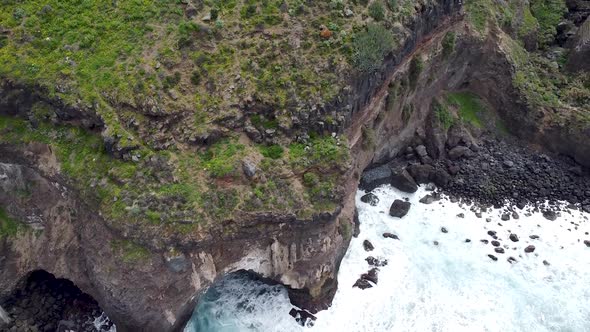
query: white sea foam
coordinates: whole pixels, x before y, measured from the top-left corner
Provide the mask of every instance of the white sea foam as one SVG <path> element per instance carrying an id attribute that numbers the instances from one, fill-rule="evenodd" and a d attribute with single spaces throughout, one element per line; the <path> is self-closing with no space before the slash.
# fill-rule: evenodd
<path id="1" fill-rule="evenodd" d="M 217 285 L 216 295 L 201 302 L 190 324 L 185 331 L 409 331 L 568 331 L 577 332 L 590 331 L 590 249 L 583 244 L 583 239 L 590 239 L 584 232 L 590 232 L 589 215 L 576 211 L 566 212 L 555 221 L 548 221 L 539 212 L 527 217 L 521 210 L 519 220 L 501 221 L 499 210 L 489 211 L 479 218 L 466 207 L 444 200 L 426 206 L 417 201 L 426 194 L 424 188 L 409 196 L 386 185 L 373 191 L 381 199 L 376 207 L 360 202 L 362 191 L 356 194 L 362 233 L 352 241 L 338 273 L 339 287 L 331 308 L 317 314 L 317 321 L 312 329 L 300 327 L 288 314 L 291 307 L 284 289 L 236 279 L 227 285 Z M 365 259 L 369 255 L 388 260 L 388 265 L 380 268 L 378 285 L 366 290 L 351 287 L 362 273 L 366 273 L 370 268 Z M 392 200 L 408 197 L 413 206 L 403 219 L 391 218 L 388 212 Z M 488 234 L 489 230 L 496 231 L 501 243 L 508 246 L 503 254 L 495 253 L 493 245 L 481 243 L 481 239 L 493 240 Z M 368 254 L 361 243 L 367 238 L 376 249 Z M 399 235 L 400 240 L 382 238 L 385 231 Z M 519 235 L 519 243 L 509 240 L 510 231 Z M 525 253 L 524 248 L 532 243 L 536 248 L 534 253 Z M 518 261 L 511 265 L 506 259 L 511 256 Z M 490 260 L 488 253 L 498 257 L 498 261 Z M 530 239 L 529 235 L 539 235 L 539 240 Z M 441 233 L 441 227 L 445 227 L 449 233 Z M 456 217 L 464 212 L 465 218 Z"/>

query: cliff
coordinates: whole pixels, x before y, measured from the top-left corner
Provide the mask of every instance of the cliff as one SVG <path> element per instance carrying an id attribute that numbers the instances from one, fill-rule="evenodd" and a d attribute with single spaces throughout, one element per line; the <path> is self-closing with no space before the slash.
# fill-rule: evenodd
<path id="1" fill-rule="evenodd" d="M 397 7 L 368 5 L 360 2 L 306 5 L 287 1 L 275 7 L 227 1 L 213 7 L 196 1 L 145 10 L 143 16 L 133 16 L 143 29 L 110 40 L 100 33 L 72 43 L 72 36 L 44 36 L 57 27 L 56 14 L 73 9 L 52 3 L 44 7 L 33 1 L 11 6 L 0 50 L 3 62 L 0 110 L 0 206 L 11 231 L 0 234 L 0 298 L 8 296 L 31 271 L 41 269 L 70 280 L 95 298 L 121 330 L 167 331 L 182 328 L 203 290 L 229 272 L 248 270 L 289 287 L 292 302 L 313 312 L 327 307 L 337 287 L 336 275 L 354 228 L 354 195 L 363 169 L 399 154 L 413 140 L 426 141 L 431 155 L 445 154 L 446 118 L 460 120 L 461 114 L 449 101 L 449 95 L 458 91 L 474 93 L 498 122 L 497 128 L 552 151 L 569 155 L 583 165 L 590 166 L 588 106 L 590 100 L 584 74 L 564 74 L 559 64 L 546 59 L 544 48 L 554 47 L 539 10 L 534 25 L 528 15 L 536 6 L 514 0 L 509 13 L 489 1 L 421 1 L 400 1 Z M 128 18 L 135 9 L 123 4 L 110 8 L 78 8 L 85 16 L 93 13 Z M 60 53 L 58 68 L 36 66 L 47 47 Z M 112 55 L 107 44 L 122 45 L 132 38 L 155 40 Z M 65 44 L 45 45 L 42 38 L 54 38 Z M 19 59 L 14 52 L 18 48 L 30 51 Z M 155 20 L 173 27 L 166 30 L 157 27 Z M 110 66 L 97 63 L 110 57 Z"/>

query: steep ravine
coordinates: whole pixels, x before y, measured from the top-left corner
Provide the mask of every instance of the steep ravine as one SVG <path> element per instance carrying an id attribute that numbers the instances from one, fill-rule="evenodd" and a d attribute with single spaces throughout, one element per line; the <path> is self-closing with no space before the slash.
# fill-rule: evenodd
<path id="1" fill-rule="evenodd" d="M 13 215 L 42 231 L 24 233 L 13 239 L 0 239 L 0 299 L 7 296 L 32 271 L 41 269 L 72 281 L 85 292 L 93 296 L 121 330 L 169 331 L 180 329 L 188 319 L 199 297 L 207 287 L 229 273 L 241 270 L 250 270 L 274 282 L 289 286 L 292 303 L 313 311 L 322 310 L 331 300 L 337 287 L 336 274 L 351 237 L 355 210 L 355 196 L 360 175 L 369 165 L 390 159 L 416 137 L 433 142 L 432 99 L 447 90 L 470 90 L 486 100 L 509 126 L 510 132 L 533 143 L 545 144 L 552 150 L 570 155 L 585 165 L 590 165 L 588 145 L 573 144 L 587 139 L 558 129 L 538 129 L 538 119 L 528 117 L 530 112 L 514 91 L 509 64 L 496 38 L 480 39 L 461 19 L 461 1 L 441 0 L 437 6 L 425 9 L 413 22 L 414 33 L 393 56 L 388 57 L 381 71 L 372 75 L 354 78 L 351 94 L 333 105 L 348 109 L 346 135 L 349 139 L 353 164 L 347 175 L 345 199 L 334 213 L 317 216 L 310 220 L 300 220 L 290 215 L 263 215 L 234 222 L 232 234 L 214 233 L 207 241 L 183 246 L 176 250 L 159 247 L 138 260 L 127 260 L 114 243 L 128 246 L 125 236 L 109 228 L 91 202 L 82 202 L 62 176 L 51 149 L 41 144 L 18 146 L 0 145 L 0 205 Z M 440 42 L 449 30 L 459 34 L 455 50 L 448 58 L 442 55 Z M 424 67 L 417 77 L 410 79 L 408 72 L 413 57 L 424 57 Z M 428 146 L 430 155 L 437 156 L 444 152 L 444 140 L 441 146 L 435 143 Z M 412 81 L 405 89 L 396 88 L 395 82 Z M 31 194 L 21 196 L 13 194 L 24 188 Z M 411 105 L 412 113 L 403 115 L 405 105 Z M 150 239 L 143 240 L 149 247 Z"/>

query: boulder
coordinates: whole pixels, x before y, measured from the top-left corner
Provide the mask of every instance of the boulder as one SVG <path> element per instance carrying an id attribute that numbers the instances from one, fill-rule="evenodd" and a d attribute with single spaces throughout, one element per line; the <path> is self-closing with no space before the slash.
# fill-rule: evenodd
<path id="1" fill-rule="evenodd" d="M 256 175 L 256 171 L 257 171 L 256 165 L 253 161 L 246 159 L 242 161 L 242 169 L 245 175 L 250 178 L 254 177 Z"/>
<path id="2" fill-rule="evenodd" d="M 363 246 L 365 251 L 370 251 L 374 250 L 374 247 L 370 241 L 366 240 L 363 241 Z"/>
<path id="3" fill-rule="evenodd" d="M 516 234 L 512 233 L 511 235 L 510 233 L 509 239 L 514 242 L 518 242 L 519 240 L 518 236 Z"/>
<path id="4" fill-rule="evenodd" d="M 408 213 L 412 203 L 401 200 L 398 199 L 393 202 L 390 208 L 389 214 L 394 217 L 401 218 L 405 216 Z"/>
<path id="5" fill-rule="evenodd" d="M 372 193 L 367 193 L 369 194 L 366 194 L 361 197 L 361 201 L 364 203 L 366 203 L 372 206 L 376 206 L 379 202 L 379 199 L 376 195 Z"/>
<path id="6" fill-rule="evenodd" d="M 419 200 L 420 203 L 425 204 L 432 204 L 432 203 L 441 199 L 440 195 L 436 194 L 430 194 L 423 197 Z"/>
<path id="7" fill-rule="evenodd" d="M 464 146 L 457 146 L 453 148 L 448 152 L 449 159 L 453 160 L 457 160 L 464 157 L 470 157 L 474 154 L 473 153 L 468 147 Z"/>
<path id="8" fill-rule="evenodd" d="M 392 233 L 383 233 L 383 237 L 386 238 L 390 238 L 396 240 L 400 240 L 398 236 Z"/>
<path id="9" fill-rule="evenodd" d="M 375 284 L 377 284 L 378 280 L 378 274 L 377 276 L 379 269 L 377 268 L 373 268 L 366 273 L 362 275 L 361 276 L 362 279 L 370 281 Z"/>
<path id="10" fill-rule="evenodd" d="M 407 167 L 407 169 L 409 173 L 415 181 L 416 182 L 420 184 L 424 184 L 429 183 L 432 176 L 435 171 L 434 167 L 430 165 L 411 165 Z"/>
<path id="11" fill-rule="evenodd" d="M 362 174 L 360 181 L 359 188 L 368 192 L 382 185 L 391 183 L 391 179 L 392 173 L 391 168 L 387 165 L 383 165 L 366 171 Z"/>
<path id="12" fill-rule="evenodd" d="M 524 249 L 525 253 L 531 253 L 535 251 L 535 249 L 536 249 L 534 245 L 530 245 L 528 246 Z"/>
<path id="13" fill-rule="evenodd" d="M 491 254 L 488 254 L 488 257 L 494 261 L 497 261 L 498 259 L 497 257 Z"/>
<path id="14" fill-rule="evenodd" d="M 557 213 L 554 211 L 549 210 L 545 210 L 544 212 L 543 210 L 543 218 L 544 216 L 547 220 L 554 221 L 557 219 Z"/>
<path id="15" fill-rule="evenodd" d="M 404 192 L 413 193 L 417 191 L 417 185 L 411 175 L 404 169 L 398 169 L 392 170 L 391 179 L 391 185 L 396 188 Z"/>
<path id="16" fill-rule="evenodd" d="M 497 247 L 493 250 L 497 253 L 503 254 L 505 251 L 504 249 L 500 247 Z"/>
<path id="17" fill-rule="evenodd" d="M 447 186 L 450 183 L 451 179 L 451 175 L 446 172 L 445 170 L 439 169 L 437 170 L 436 170 L 432 178 L 432 181 L 439 187 L 443 188 Z"/>
<path id="18" fill-rule="evenodd" d="M 362 289 L 362 290 L 373 287 L 369 281 L 365 279 L 360 278 L 355 282 L 356 283 L 352 286 L 355 287 Z"/>
<path id="19" fill-rule="evenodd" d="M 370 256 L 365 259 L 369 265 L 374 266 L 380 267 L 385 266 L 389 263 L 388 262 L 386 259 L 381 260 L 376 258 L 372 256 Z"/>

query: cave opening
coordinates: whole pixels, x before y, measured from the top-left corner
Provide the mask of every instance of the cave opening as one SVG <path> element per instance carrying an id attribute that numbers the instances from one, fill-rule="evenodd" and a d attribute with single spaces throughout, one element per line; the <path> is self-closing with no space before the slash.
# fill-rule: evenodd
<path id="1" fill-rule="evenodd" d="M 46 331 L 111 332 L 116 330 L 113 324 L 103 312 L 96 300 L 81 290 L 70 280 L 59 278 L 44 270 L 35 270 L 23 278 L 16 289 L 6 298 L 0 300 L 0 306 L 5 312 L 5 317 L 0 323 L 0 331 Z"/>

